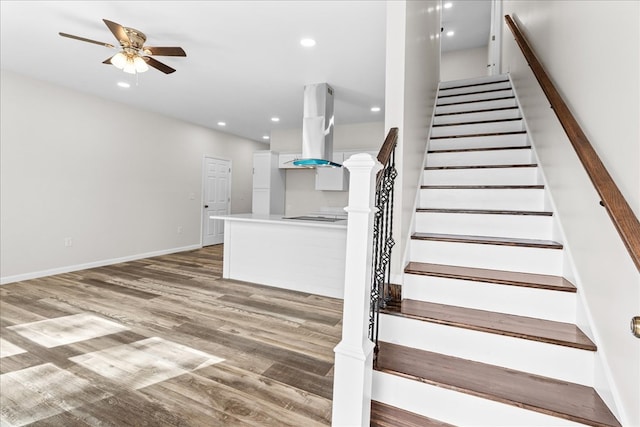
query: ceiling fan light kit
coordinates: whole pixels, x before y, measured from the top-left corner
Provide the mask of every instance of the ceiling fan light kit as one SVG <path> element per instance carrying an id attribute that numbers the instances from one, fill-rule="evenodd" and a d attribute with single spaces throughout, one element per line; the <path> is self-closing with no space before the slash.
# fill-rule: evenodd
<path id="1" fill-rule="evenodd" d="M 107 64 L 111 64 L 129 74 L 134 74 L 146 72 L 151 66 L 166 74 L 174 73 L 176 70 L 150 56 L 142 56 L 146 55 L 169 56 L 177 56 L 186 57 L 186 54 L 181 47 L 156 47 L 144 46 L 146 39 L 145 34 L 138 30 L 131 28 L 122 26 L 109 20 L 103 19 L 104 22 L 117 39 L 120 45 L 120 51 L 102 63 Z M 110 44 L 89 39 L 60 32 L 59 35 L 65 37 L 100 45 L 110 48 L 116 48 Z"/>
<path id="2" fill-rule="evenodd" d="M 117 68 L 122 70 L 127 73 L 131 74 L 142 73 L 148 71 L 149 67 L 144 59 L 136 53 L 122 51 L 110 58 L 110 63 Z"/>

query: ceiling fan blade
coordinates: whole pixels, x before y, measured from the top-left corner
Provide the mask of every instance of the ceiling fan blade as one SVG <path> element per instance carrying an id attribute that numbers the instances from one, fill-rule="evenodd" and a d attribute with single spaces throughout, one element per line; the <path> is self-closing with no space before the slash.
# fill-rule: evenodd
<path id="1" fill-rule="evenodd" d="M 99 45 L 104 46 L 110 48 L 115 48 L 115 46 L 111 44 L 98 41 L 90 39 L 65 33 L 59 32 L 60 36 L 69 38 L 82 41 Z"/>
<path id="2" fill-rule="evenodd" d="M 166 74 L 169 74 L 175 72 L 176 70 L 161 62 L 156 60 L 153 58 L 146 56 L 142 57 L 147 63 L 148 65 L 157 69 L 161 71 Z"/>
<path id="3" fill-rule="evenodd" d="M 156 47 L 144 46 L 143 51 L 147 54 L 151 55 L 166 56 L 177 56 L 186 57 L 185 51 L 180 47 Z"/>
<path id="4" fill-rule="evenodd" d="M 108 58 L 101 63 L 105 64 L 112 65 L 111 59 L 114 57 L 110 57 Z"/>
<path id="5" fill-rule="evenodd" d="M 125 30 L 121 25 L 111 21 L 103 19 L 103 21 L 121 44 L 125 44 L 130 45 L 130 40 Z"/>

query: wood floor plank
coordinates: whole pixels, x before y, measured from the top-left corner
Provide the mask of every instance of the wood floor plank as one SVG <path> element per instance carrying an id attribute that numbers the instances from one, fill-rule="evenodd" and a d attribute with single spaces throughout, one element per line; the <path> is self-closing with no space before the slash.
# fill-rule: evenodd
<path id="1" fill-rule="evenodd" d="M 331 401 L 332 395 L 332 378 L 315 374 L 281 363 L 274 363 L 270 368 L 263 373 L 263 376 L 268 377 L 296 388 L 325 398 Z"/>
<path id="2" fill-rule="evenodd" d="M 265 358 L 284 363 L 297 367 L 302 370 L 322 375 L 326 374 L 331 367 L 333 363 L 324 362 L 318 359 L 280 347 L 268 344 L 235 334 L 218 330 L 214 330 L 194 324 L 188 323 L 176 328 L 177 330 L 188 331 L 192 335 L 198 336 L 201 338 L 214 341 L 241 352 L 258 354 Z"/>
<path id="3" fill-rule="evenodd" d="M 287 382 L 282 381 L 283 377 L 279 375 L 273 375 L 277 378 L 270 378 L 263 375 L 246 371 L 226 363 L 222 363 L 199 370 L 198 375 L 227 386 L 235 388 L 248 394 L 259 395 L 261 399 L 266 401 L 275 406 L 292 409 L 312 419 L 319 421 L 329 419 L 331 415 L 331 401 L 315 392 L 305 392 L 297 385 L 291 386 Z M 327 393 L 329 389 L 320 391 L 321 395 Z"/>
<path id="4" fill-rule="evenodd" d="M 380 341 L 376 369 L 392 373 L 397 373 L 408 378 L 470 394 L 593 426 L 621 426 L 593 388 L 509 369 L 430 352 L 405 347 Z"/>
<path id="5" fill-rule="evenodd" d="M 76 379 L 79 384 L 90 384 L 107 393 L 110 397 L 56 413 L 33 414 L 34 425 L 45 426 L 124 425 L 197 426 L 203 425 L 310 426 L 330 424 L 333 375 L 333 349 L 341 337 L 342 301 L 310 294 L 222 279 L 222 244 L 206 248 L 9 284 L 0 287 L 0 324 L 2 337 L 26 352 L 1 358 L 0 373 L 15 375 L 21 371 L 51 364 Z M 134 391 L 119 376 L 90 367 L 97 362 L 106 363 L 117 347 L 135 352 L 140 343 L 150 339 L 171 344 L 161 357 L 170 357 L 170 348 L 185 348 L 213 357 L 222 362 L 169 377 Z M 87 314 L 125 326 L 126 330 L 47 348 L 17 333 L 12 327 L 49 319 L 61 323 L 67 316 Z M 120 355 L 113 365 L 140 378 L 148 374 L 135 371 L 145 366 L 126 365 L 132 356 Z M 53 387 L 48 391 L 52 404 L 62 397 L 63 390 Z M 2 405 L 13 403 L 12 393 L 2 389 Z"/>
<path id="6" fill-rule="evenodd" d="M 376 401 L 371 401 L 371 427 L 453 427 L 452 425 L 407 411 Z"/>

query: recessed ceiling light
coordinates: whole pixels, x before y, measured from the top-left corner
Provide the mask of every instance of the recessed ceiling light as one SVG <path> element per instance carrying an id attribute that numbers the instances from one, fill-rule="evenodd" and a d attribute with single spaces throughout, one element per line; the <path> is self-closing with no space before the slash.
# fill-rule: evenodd
<path id="1" fill-rule="evenodd" d="M 449 37 L 450 37 L 454 35 L 455 34 L 454 31 L 449 31 L 445 34 Z"/>
<path id="2" fill-rule="evenodd" d="M 126 82 L 118 82 L 117 85 L 122 88 L 130 88 L 130 84 Z"/>
<path id="3" fill-rule="evenodd" d="M 267 140 L 271 139 L 270 138 L 268 135 L 264 135 L 263 134 L 262 139 Z"/>
<path id="4" fill-rule="evenodd" d="M 226 122 L 220 121 L 217 124 L 217 125 L 222 127 L 226 126 Z"/>
<path id="5" fill-rule="evenodd" d="M 376 106 L 377 107 L 373 107 L 369 110 L 371 110 L 371 112 L 377 112 L 381 111 L 381 108 Z"/>
<path id="6" fill-rule="evenodd" d="M 277 117 L 272 117 L 271 120 L 273 122 L 278 122 L 281 120 Z"/>
<path id="7" fill-rule="evenodd" d="M 316 45 L 316 41 L 314 39 L 308 38 L 304 38 L 300 40 L 300 44 L 304 47 L 312 47 Z"/>
<path id="8" fill-rule="evenodd" d="M 447 9 L 451 8 L 452 7 L 452 3 L 448 2 L 444 4 L 444 8 Z"/>

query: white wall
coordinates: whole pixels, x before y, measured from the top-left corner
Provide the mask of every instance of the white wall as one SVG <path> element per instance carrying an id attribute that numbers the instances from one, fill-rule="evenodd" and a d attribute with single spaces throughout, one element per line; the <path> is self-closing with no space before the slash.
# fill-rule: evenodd
<path id="1" fill-rule="evenodd" d="M 425 1 L 387 1 L 386 87 L 385 94 L 385 130 L 395 127 L 399 128 L 398 146 L 396 152 L 396 167 L 400 172 L 397 179 L 394 204 L 395 208 L 393 231 L 396 242 L 392 256 L 392 279 L 398 284 L 404 267 L 404 261 L 407 251 L 412 218 L 416 207 L 416 201 L 424 164 L 424 159 L 440 73 L 440 38 L 435 36 L 440 33 L 440 1 L 434 0 Z"/>
<path id="2" fill-rule="evenodd" d="M 348 203 L 348 192 L 336 191 L 323 191 L 315 190 L 315 169 L 286 169 L 285 210 L 285 215 L 290 216 L 306 214 L 317 211 L 322 207 L 344 208 Z M 385 137 L 383 121 L 375 122 L 344 125 L 338 125 L 334 126 L 333 145 L 334 151 L 361 150 L 366 151 L 379 149 Z M 270 147 L 272 151 L 283 153 L 300 153 L 302 146 L 302 128 L 297 129 L 277 130 L 272 131 Z"/>
<path id="3" fill-rule="evenodd" d="M 527 122 L 532 140 L 544 172 L 566 240 L 565 245 L 575 266 L 575 272 L 566 270 L 565 274 L 577 285 L 586 309 L 578 324 L 592 333 L 598 345 L 596 376 L 596 389 L 617 414 L 623 425 L 640 426 L 640 341 L 629 333 L 629 320 L 640 313 L 640 276 L 605 211 L 599 204 L 599 198 L 561 127 L 513 39 L 509 29 L 505 27 L 503 35 L 503 71 L 510 72 Z M 640 131 L 638 119 L 640 115 L 640 3 L 636 1 L 505 1 L 504 13 L 513 16 L 527 35 L 534 50 L 614 179 L 636 213 L 640 212 Z"/>
<path id="4" fill-rule="evenodd" d="M 0 191 L 1 201 L 0 266 L 3 282 L 43 275 L 116 259 L 199 246 L 201 241 L 201 219 L 202 165 L 204 154 L 229 159 L 233 165 L 231 206 L 234 213 L 251 212 L 252 152 L 265 147 L 261 144 L 136 109 L 28 78 L 3 70 L 1 76 L 1 144 Z M 73 238 L 73 247 L 64 247 L 65 237 Z M 177 226 L 183 226 L 182 233 L 177 232 Z"/>
<path id="5" fill-rule="evenodd" d="M 479 77 L 488 75 L 488 70 L 487 66 L 488 60 L 488 46 L 478 47 L 478 48 L 458 50 L 447 52 L 443 52 L 441 56 L 440 75 L 442 81 L 447 81 Z"/>

